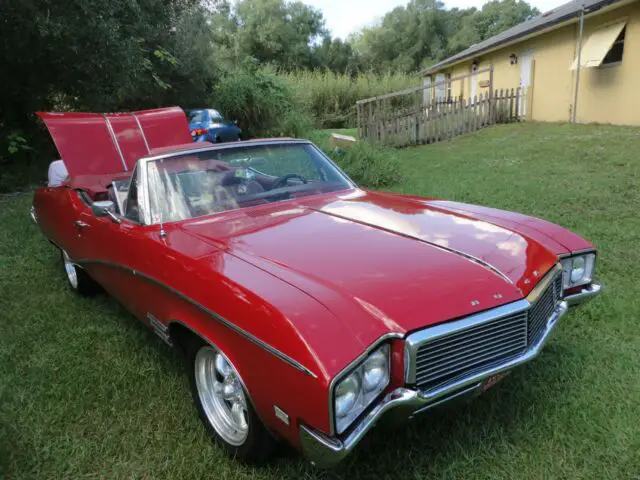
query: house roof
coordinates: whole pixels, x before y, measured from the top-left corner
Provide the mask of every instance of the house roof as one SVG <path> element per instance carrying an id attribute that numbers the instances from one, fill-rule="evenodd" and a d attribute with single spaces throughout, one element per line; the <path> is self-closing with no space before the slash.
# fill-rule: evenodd
<path id="1" fill-rule="evenodd" d="M 422 70 L 418 74 L 429 74 L 468 58 L 478 55 L 488 50 L 518 39 L 519 38 L 540 32 L 540 33 L 550 27 L 579 16 L 584 5 L 585 15 L 608 5 L 616 3 L 619 0 L 573 0 L 556 8 L 517 25 L 483 41 L 473 45 L 459 53 Z"/>

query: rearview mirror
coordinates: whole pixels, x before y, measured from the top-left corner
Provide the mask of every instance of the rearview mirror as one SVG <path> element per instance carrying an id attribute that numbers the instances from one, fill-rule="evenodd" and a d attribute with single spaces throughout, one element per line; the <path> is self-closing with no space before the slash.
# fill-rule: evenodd
<path id="1" fill-rule="evenodd" d="M 115 207 L 114 202 L 108 200 L 104 201 L 97 201 L 92 204 L 92 208 L 93 214 L 97 217 L 101 217 L 108 216 L 116 223 L 121 223 L 120 219 L 115 215 Z"/>

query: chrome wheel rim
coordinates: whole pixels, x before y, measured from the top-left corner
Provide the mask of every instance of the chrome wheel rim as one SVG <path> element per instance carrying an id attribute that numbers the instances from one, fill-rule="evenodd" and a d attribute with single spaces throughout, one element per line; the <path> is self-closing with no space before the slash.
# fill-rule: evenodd
<path id="1" fill-rule="evenodd" d="M 77 273 L 75 265 L 72 263 L 70 258 L 67 253 L 63 249 L 62 253 L 65 271 L 69 282 L 74 289 L 77 289 L 78 285 Z"/>
<path id="2" fill-rule="evenodd" d="M 241 446 L 247 438 L 249 429 L 246 397 L 237 371 L 223 354 L 209 346 L 204 346 L 197 352 L 194 364 L 196 387 L 202 407 L 209 422 L 222 439 L 233 446 Z"/>

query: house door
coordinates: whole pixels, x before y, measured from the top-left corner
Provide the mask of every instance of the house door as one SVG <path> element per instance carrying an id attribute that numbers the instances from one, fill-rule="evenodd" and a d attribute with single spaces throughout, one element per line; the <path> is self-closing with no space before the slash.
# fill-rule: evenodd
<path id="1" fill-rule="evenodd" d="M 521 53 L 519 58 L 520 70 L 520 84 L 522 95 L 519 104 L 519 114 L 522 118 L 527 115 L 527 98 L 529 93 L 529 89 L 532 79 L 533 50 L 528 50 Z"/>

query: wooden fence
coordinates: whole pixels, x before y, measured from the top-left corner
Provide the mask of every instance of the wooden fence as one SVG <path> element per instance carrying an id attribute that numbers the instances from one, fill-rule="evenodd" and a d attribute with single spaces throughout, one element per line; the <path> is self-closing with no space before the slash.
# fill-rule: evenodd
<path id="1" fill-rule="evenodd" d="M 526 90 L 521 88 L 493 90 L 489 84 L 489 91 L 466 99 L 461 96 L 443 101 L 425 101 L 424 91 L 435 86 L 419 87 L 360 101 L 357 104 L 359 138 L 396 146 L 403 146 L 415 144 L 433 143 L 454 138 L 459 135 L 476 131 L 491 125 L 519 121 L 525 111 L 526 99 Z M 489 72 L 492 83 L 492 68 L 484 70 Z"/>

